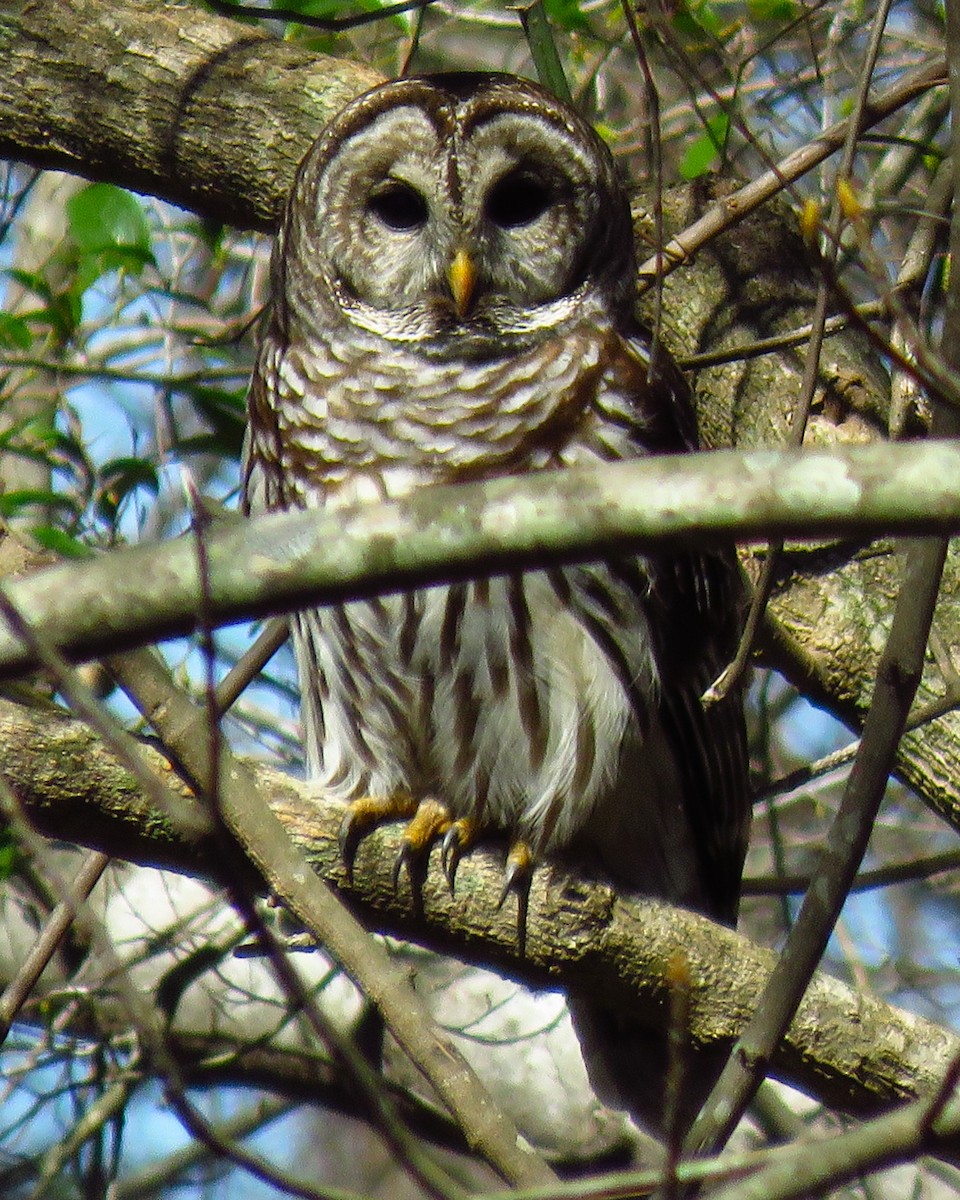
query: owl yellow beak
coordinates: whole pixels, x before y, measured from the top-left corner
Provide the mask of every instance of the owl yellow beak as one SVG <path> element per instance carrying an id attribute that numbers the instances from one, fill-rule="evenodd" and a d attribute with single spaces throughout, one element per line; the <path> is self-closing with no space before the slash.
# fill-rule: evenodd
<path id="1" fill-rule="evenodd" d="M 460 249 L 454 256 L 450 265 L 448 276 L 451 292 L 458 317 L 464 317 L 469 310 L 477 282 L 477 273 L 473 260 L 467 251 Z"/>

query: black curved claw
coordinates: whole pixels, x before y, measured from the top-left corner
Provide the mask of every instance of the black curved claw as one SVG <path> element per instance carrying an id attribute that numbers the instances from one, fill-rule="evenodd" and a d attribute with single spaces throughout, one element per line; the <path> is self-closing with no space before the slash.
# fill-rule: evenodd
<path id="1" fill-rule="evenodd" d="M 464 851 L 464 846 L 460 830 L 455 822 L 447 831 L 443 837 L 441 844 L 441 863 L 443 872 L 448 884 L 451 894 L 455 894 L 455 885 L 456 873 Z"/>
<path id="2" fill-rule="evenodd" d="M 513 862 L 508 859 L 504 872 L 502 888 L 498 899 L 496 908 L 498 912 L 501 910 L 509 895 L 514 892 L 519 895 L 523 889 L 529 890 L 529 876 Z"/>
<path id="3" fill-rule="evenodd" d="M 354 877 L 354 864 L 358 847 L 362 836 L 362 832 L 354 818 L 354 814 L 349 808 L 341 822 L 338 832 L 338 842 L 341 860 L 343 864 L 348 883 L 352 884 Z"/>
<path id="4" fill-rule="evenodd" d="M 510 848 L 504 870 L 503 885 L 497 905 L 497 912 L 501 910 L 507 898 L 511 893 L 517 896 L 517 926 L 518 948 L 521 956 L 525 954 L 527 921 L 529 906 L 529 898 L 533 872 L 534 860 L 529 848 L 524 842 L 518 841 Z"/>
<path id="5" fill-rule="evenodd" d="M 401 874 L 405 866 L 409 877 L 411 876 L 411 868 L 414 855 L 410 843 L 403 840 L 394 860 L 392 872 L 392 883 L 395 892 L 399 890 Z"/>
<path id="6" fill-rule="evenodd" d="M 399 891 L 401 876 L 405 867 L 415 910 L 422 915 L 423 907 L 423 887 L 427 874 L 430 844 L 421 845 L 404 837 L 393 864 L 392 879 L 394 891 Z"/>
<path id="7" fill-rule="evenodd" d="M 409 794 L 399 792 L 388 796 L 362 796 L 350 802 L 339 827 L 338 838 L 340 853 L 348 883 L 353 881 L 355 860 L 360 843 L 366 835 L 382 824 L 411 816 L 417 808 Z"/>

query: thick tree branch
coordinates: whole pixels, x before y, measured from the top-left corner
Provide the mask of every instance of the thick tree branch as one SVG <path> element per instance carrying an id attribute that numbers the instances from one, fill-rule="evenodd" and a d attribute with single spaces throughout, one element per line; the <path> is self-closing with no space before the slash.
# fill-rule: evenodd
<path id="1" fill-rule="evenodd" d="M 747 541 L 779 535 L 868 537 L 877 531 L 948 533 L 960 527 L 960 441 L 795 452 L 720 452 L 575 469 L 422 490 L 402 501 L 341 511 L 270 514 L 248 522 L 226 521 L 206 536 L 208 576 L 201 594 L 195 545 L 189 536 L 163 544 L 120 549 L 90 563 L 58 565 L 9 584 L 10 597 L 39 633 L 75 658 L 194 629 L 203 598 L 209 618 L 222 622 L 452 577 L 481 575 L 509 568 L 594 557 L 599 552 L 704 543 L 729 533 Z M 35 664 L 13 630 L 0 626 L 0 674 L 10 676 Z"/>
<path id="2" fill-rule="evenodd" d="M 332 116 L 350 99 L 380 81 L 380 76 L 361 64 L 315 55 L 249 25 L 211 15 L 199 5 L 170 4 L 165 0 L 70 0 L 20 0 L 0 14 L 0 156 L 116 183 L 173 201 L 206 217 L 245 227 L 272 229 L 302 154 Z"/>
<path id="3" fill-rule="evenodd" d="M 744 1025 L 774 964 L 774 954 L 699 916 L 652 901 L 619 896 L 601 883 L 589 884 L 554 865 L 536 872 L 531 895 L 526 957 L 518 957 L 514 912 L 496 910 L 503 870 L 497 854 L 478 851 L 461 864 L 455 897 L 451 897 L 439 870 L 428 873 L 419 913 L 405 886 L 395 893 L 391 871 L 401 832 L 396 827 L 379 830 L 361 845 L 352 885 L 346 882 L 336 838 L 343 807 L 327 802 L 312 788 L 266 767 L 254 771 L 261 792 L 314 867 L 373 926 L 500 969 L 538 985 L 561 985 L 641 1014 L 654 1025 L 666 1024 L 668 1009 L 664 980 L 671 955 L 681 948 L 689 963 L 692 981 L 691 1032 L 695 1045 L 729 1043 Z M 0 744 L 6 746 L 2 771 L 41 831 L 136 860 L 214 876 L 217 870 L 203 843 L 185 850 L 165 820 L 150 811 L 134 783 L 83 724 L 69 717 L 33 711 L 3 700 L 0 704 Z M 774 1073 L 836 1106 L 862 1113 L 879 1112 L 898 1100 L 932 1095 L 960 1043 L 955 1035 L 819 974 L 774 1061 Z"/>

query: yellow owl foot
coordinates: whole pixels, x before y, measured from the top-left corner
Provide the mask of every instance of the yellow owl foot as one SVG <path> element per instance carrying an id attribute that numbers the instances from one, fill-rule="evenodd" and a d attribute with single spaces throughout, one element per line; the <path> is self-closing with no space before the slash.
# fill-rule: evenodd
<path id="1" fill-rule="evenodd" d="M 350 803 L 339 830 L 339 845 L 348 880 L 352 882 L 354 859 L 361 839 L 379 825 L 400 820 L 407 822 L 393 869 L 393 887 L 399 888 L 401 874 L 406 870 L 416 903 L 420 905 L 430 850 L 437 839 L 441 839 L 441 865 L 450 890 L 454 892 L 457 869 L 461 860 L 478 842 L 488 827 L 473 817 L 454 819 L 445 803 L 432 798 L 416 801 L 409 793 L 399 792 L 389 797 L 362 797 Z M 520 838 L 511 843 L 506 860 L 502 888 L 497 906 L 498 912 L 511 894 L 516 895 L 518 906 L 518 941 L 521 954 L 524 950 L 530 886 L 535 860 L 529 845 Z"/>
<path id="2" fill-rule="evenodd" d="M 349 805 L 339 830 L 339 844 L 348 879 L 352 881 L 355 856 L 361 839 L 379 825 L 400 820 L 406 820 L 401 846 L 394 863 L 393 876 L 394 888 L 399 887 L 401 873 L 406 870 L 415 894 L 418 899 L 431 847 L 454 823 L 446 805 L 434 799 L 416 800 L 406 792 L 400 792 L 388 797 L 361 797 Z"/>
<path id="3" fill-rule="evenodd" d="M 413 815 L 405 828 L 400 850 L 395 860 L 393 874 L 394 889 L 398 889 L 401 873 L 405 868 L 416 898 L 419 894 L 426 871 L 430 850 L 435 841 L 446 833 L 454 822 L 446 805 L 436 799 L 426 799 L 419 802 Z"/>
<path id="4" fill-rule="evenodd" d="M 406 792 L 399 792 L 387 797 L 364 796 L 350 803 L 339 828 L 338 839 L 341 854 L 348 880 L 352 882 L 354 861 L 360 841 L 375 828 L 382 824 L 415 817 L 419 804 Z"/>

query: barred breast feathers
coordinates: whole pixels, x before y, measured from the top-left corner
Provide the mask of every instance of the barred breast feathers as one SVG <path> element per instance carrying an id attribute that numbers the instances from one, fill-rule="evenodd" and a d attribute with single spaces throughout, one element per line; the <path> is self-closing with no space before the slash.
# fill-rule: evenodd
<path id="1" fill-rule="evenodd" d="M 568 599 L 569 581 L 563 589 L 543 571 L 467 584 L 443 586 L 306 613 L 298 619 L 297 652 L 310 714 L 321 718 L 306 721 L 310 772 L 325 789 L 346 802 L 366 794 L 388 795 L 400 789 L 444 799 L 456 815 L 479 814 L 493 826 L 519 831 L 540 854 L 565 846 L 589 819 L 596 801 L 612 787 L 620 772 L 620 752 L 628 726 L 637 722 L 637 702 L 650 704 L 657 684 L 650 671 L 649 638 L 639 608 L 631 627 L 630 647 L 623 647 L 624 670 L 636 672 L 632 688 Z M 404 645 L 404 628 L 416 631 Z"/>

